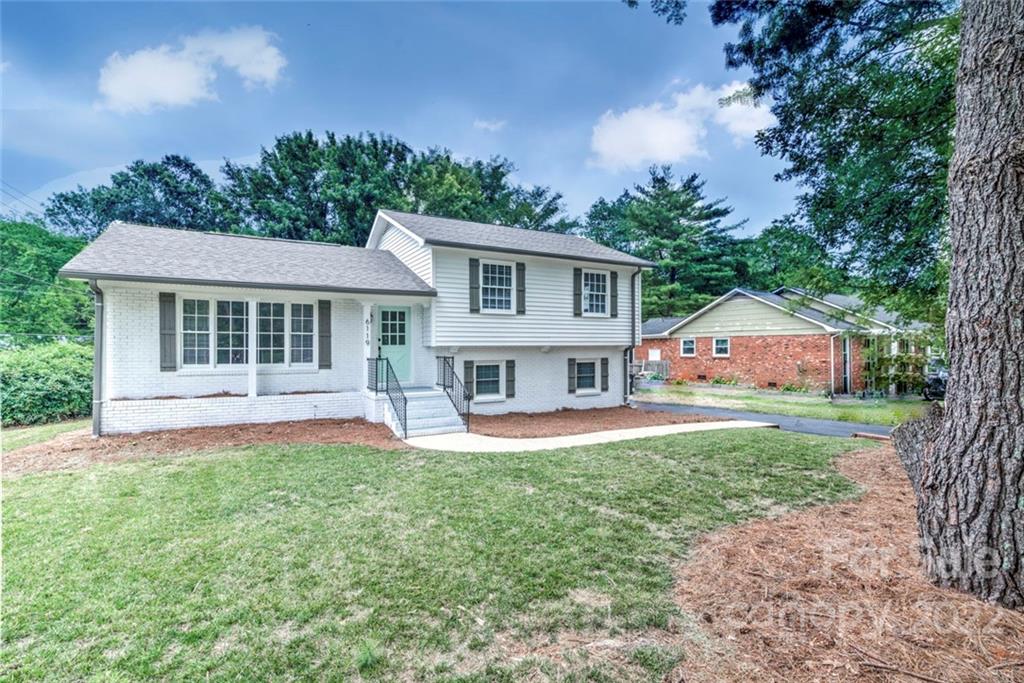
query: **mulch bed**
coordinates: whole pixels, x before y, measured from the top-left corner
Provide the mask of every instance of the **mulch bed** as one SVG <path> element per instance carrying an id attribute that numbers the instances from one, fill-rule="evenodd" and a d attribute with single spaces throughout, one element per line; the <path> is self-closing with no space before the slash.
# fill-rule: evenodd
<path id="1" fill-rule="evenodd" d="M 28 446 L 3 454 L 2 469 L 4 476 L 18 475 L 36 472 L 77 469 L 98 463 L 110 463 L 141 459 L 155 455 L 186 454 L 200 451 L 257 444 L 305 443 L 312 444 L 361 444 L 387 449 L 408 448 L 385 425 L 358 419 L 321 419 L 304 421 L 204 427 L 92 438 L 88 429 L 66 432 L 46 442 Z"/>
<path id="2" fill-rule="evenodd" d="M 692 414 L 678 414 L 656 411 L 644 411 L 624 406 L 619 407 L 584 409 L 578 410 L 570 409 L 541 413 L 511 413 L 500 415 L 471 415 L 470 420 L 470 432 L 489 436 L 519 438 L 545 437 L 581 434 L 607 430 L 674 424 L 714 421 L 720 421 L 724 418 Z"/>
<path id="3" fill-rule="evenodd" d="M 887 447 L 856 452 L 839 460 L 839 471 L 868 489 L 858 500 L 810 509 L 772 519 L 764 519 L 711 534 L 700 543 L 678 573 L 676 596 L 681 607 L 695 616 L 708 641 L 687 646 L 686 658 L 672 680 L 701 681 L 784 680 L 788 682 L 877 680 L 886 681 L 1024 681 L 1024 615 L 979 601 L 967 595 L 935 587 L 925 580 L 919 565 L 913 492 L 892 448 Z"/>

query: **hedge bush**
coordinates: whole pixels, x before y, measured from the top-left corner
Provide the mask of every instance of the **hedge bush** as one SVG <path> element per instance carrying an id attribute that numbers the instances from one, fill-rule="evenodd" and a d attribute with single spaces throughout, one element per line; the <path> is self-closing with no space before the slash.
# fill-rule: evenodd
<path id="1" fill-rule="evenodd" d="M 0 417 L 3 425 L 34 424 L 87 416 L 91 413 L 93 356 L 92 346 L 74 343 L 52 343 L 0 351 Z"/>

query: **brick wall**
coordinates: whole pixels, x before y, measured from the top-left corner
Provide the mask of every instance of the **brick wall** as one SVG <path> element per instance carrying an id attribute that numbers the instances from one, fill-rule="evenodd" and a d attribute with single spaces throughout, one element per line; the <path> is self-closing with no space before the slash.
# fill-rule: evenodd
<path id="1" fill-rule="evenodd" d="M 680 357 L 680 339 L 645 339 L 637 353 L 638 360 L 649 360 L 651 349 L 661 349 L 661 360 L 669 362 L 669 378 L 693 382 L 710 381 L 715 377 L 735 379 L 740 383 L 765 388 L 771 383 L 780 386 L 790 383 L 816 390 L 828 390 L 830 386 L 829 334 L 807 335 L 730 336 L 731 343 L 730 356 L 725 358 L 712 357 L 712 337 L 696 337 L 696 357 Z M 851 367 L 852 389 L 856 392 L 864 387 L 861 375 L 862 351 L 860 339 L 851 339 Z M 835 379 L 837 393 L 841 388 L 841 338 L 835 338 Z"/>

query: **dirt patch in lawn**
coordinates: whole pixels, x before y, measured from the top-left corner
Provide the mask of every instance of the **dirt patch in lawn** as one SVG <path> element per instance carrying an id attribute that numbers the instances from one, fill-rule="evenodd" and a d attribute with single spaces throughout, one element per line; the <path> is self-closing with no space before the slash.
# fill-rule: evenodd
<path id="1" fill-rule="evenodd" d="M 716 532 L 704 538 L 678 573 L 677 596 L 680 606 L 695 616 L 707 641 L 690 645 L 674 680 L 707 681 L 785 680 L 791 683 L 810 681 L 1024 681 L 1024 614 L 993 606 L 956 592 L 935 588 L 924 579 L 919 565 L 913 493 L 893 450 L 888 447 L 855 452 L 839 460 L 840 471 L 866 488 L 864 496 L 856 500 L 762 520 Z"/>
<path id="2" fill-rule="evenodd" d="M 582 409 L 578 410 L 569 409 L 542 413 L 511 413 L 500 415 L 472 415 L 470 419 L 470 432 L 499 437 L 524 438 L 545 437 L 580 434 L 609 430 L 675 424 L 715 421 L 720 421 L 724 418 L 693 414 L 680 414 L 658 411 L 643 411 L 628 407 Z"/>
<path id="3" fill-rule="evenodd" d="M 387 449 L 407 448 L 385 425 L 358 419 L 341 420 L 323 419 L 317 420 L 194 428 L 92 438 L 88 428 L 62 434 L 49 441 L 24 447 L 3 455 L 2 468 L 4 477 L 46 471 L 77 469 L 98 463 L 110 463 L 162 455 L 192 453 L 200 451 L 257 444 L 307 443 L 312 444 L 361 444 Z"/>

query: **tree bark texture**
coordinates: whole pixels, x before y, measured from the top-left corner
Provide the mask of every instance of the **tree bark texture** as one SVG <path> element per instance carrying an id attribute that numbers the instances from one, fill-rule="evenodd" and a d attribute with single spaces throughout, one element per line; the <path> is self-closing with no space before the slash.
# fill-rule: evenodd
<path id="1" fill-rule="evenodd" d="M 946 331 L 950 362 L 950 378 L 945 409 L 935 407 L 921 420 L 897 428 L 893 441 L 913 484 L 917 498 L 922 557 L 927 574 L 937 584 L 962 590 L 1013 609 L 1024 609 L 1024 399 L 1021 392 L 1024 381 L 1024 0 L 964 0 L 962 7 L 961 52 L 957 75 L 955 147 L 949 174 L 951 265 Z"/>

